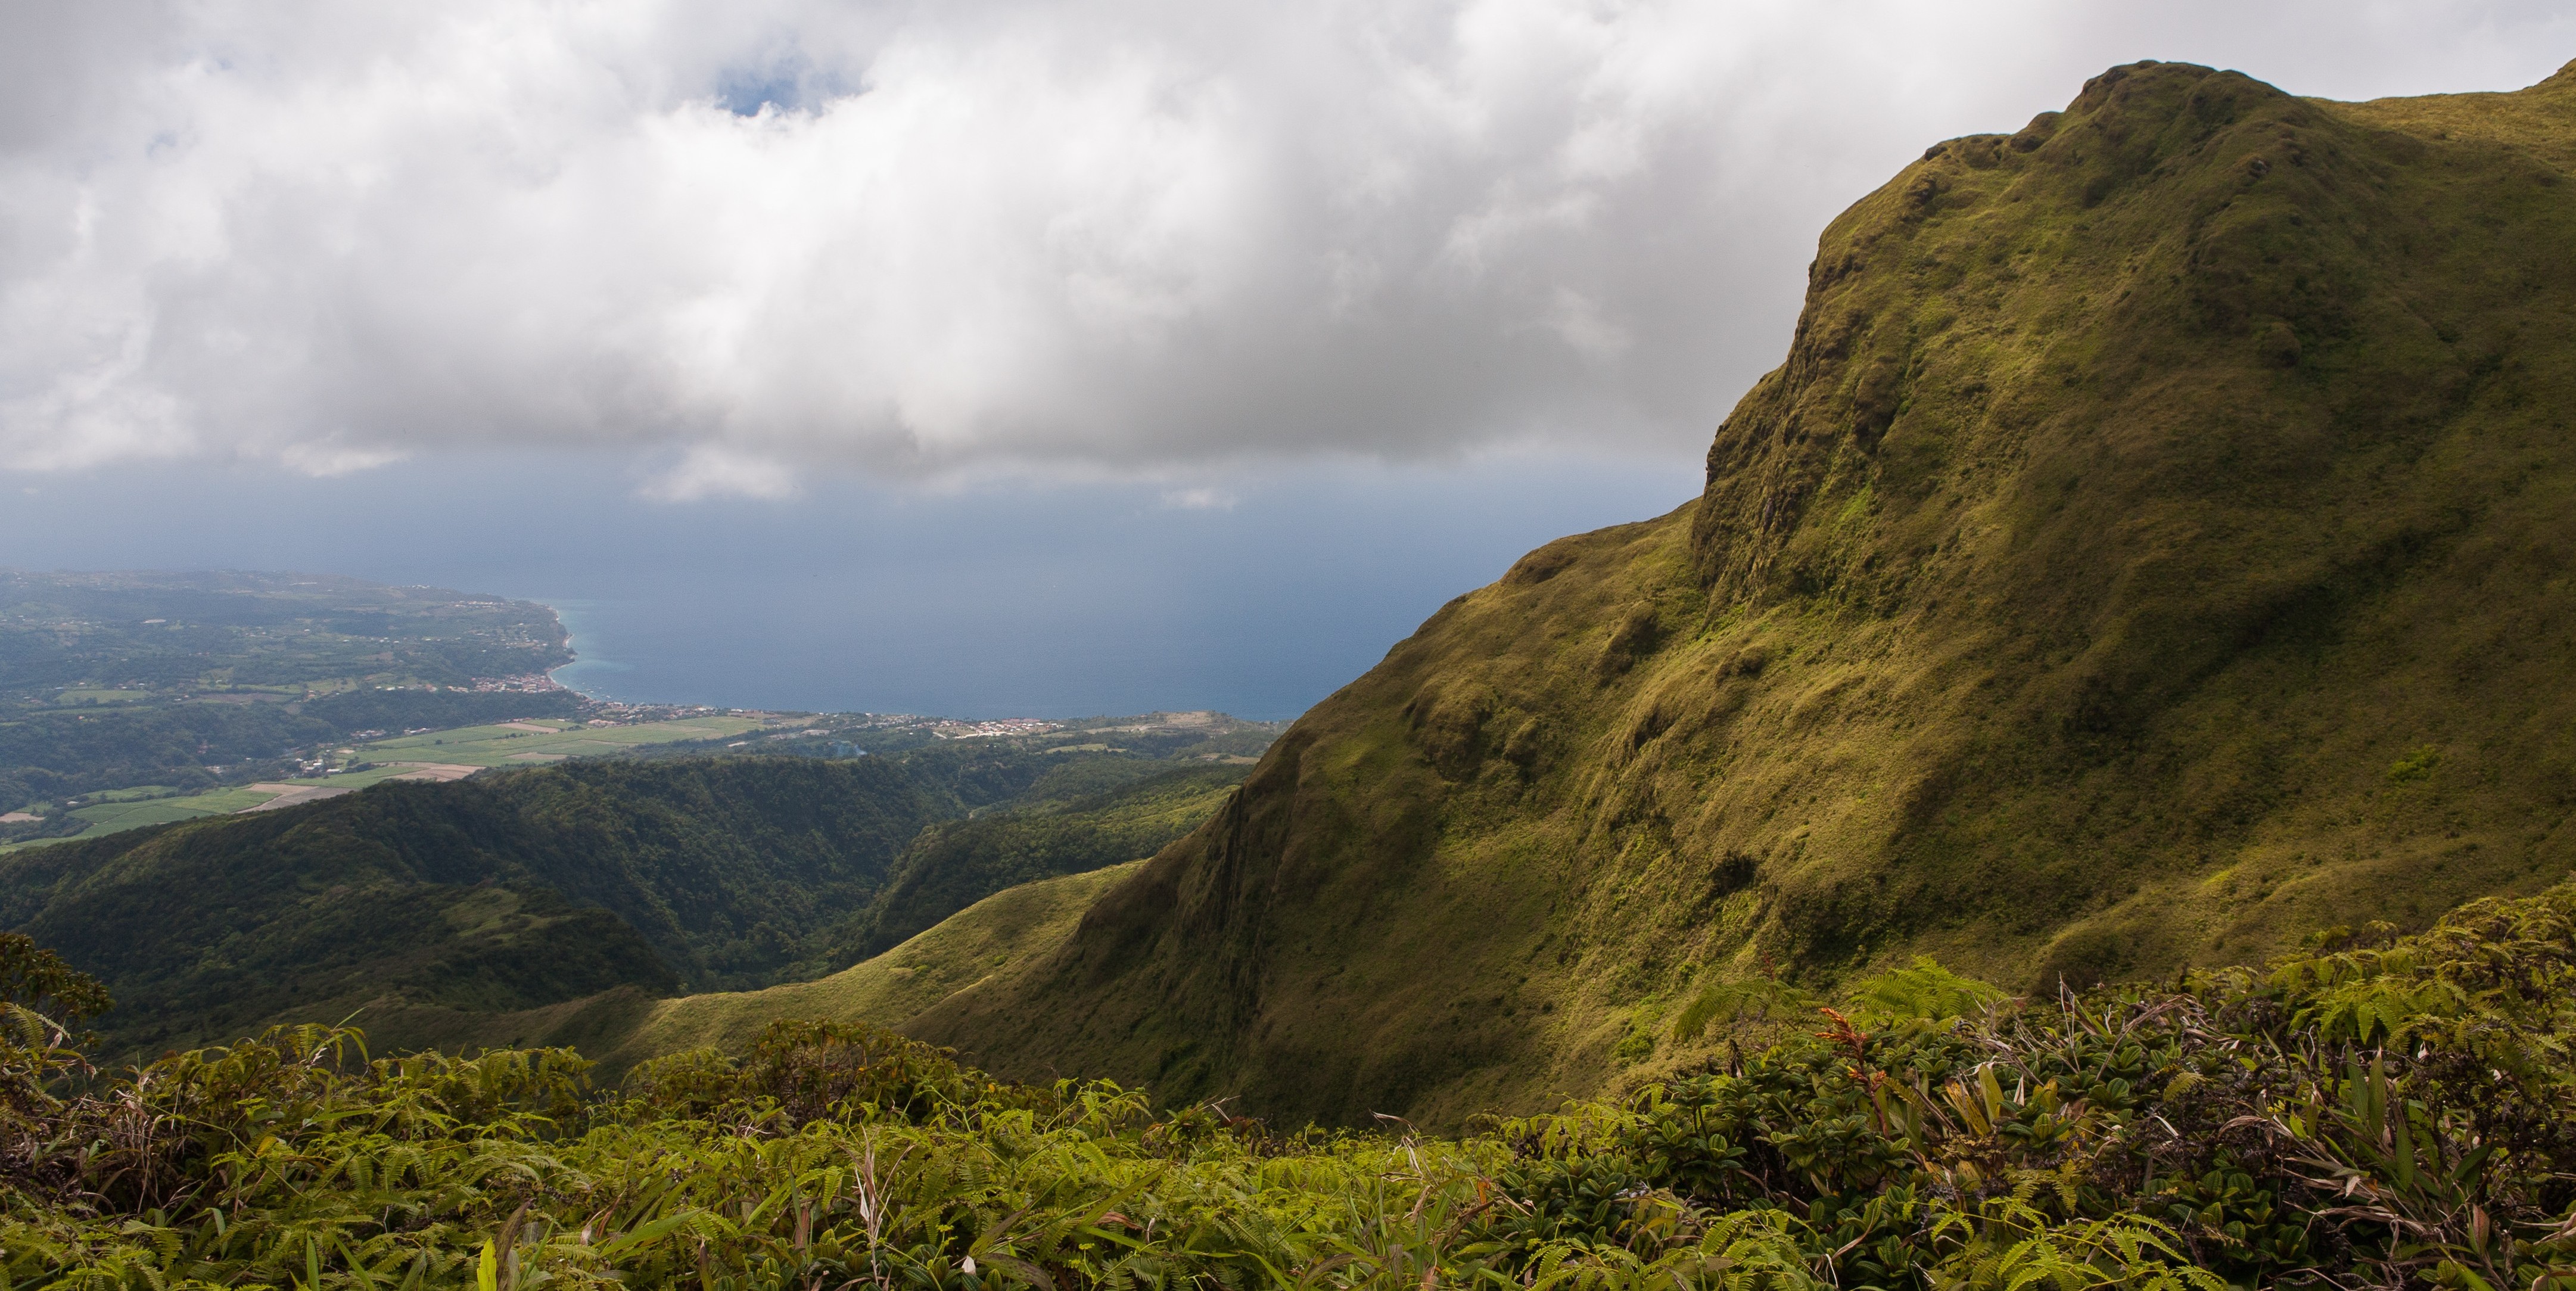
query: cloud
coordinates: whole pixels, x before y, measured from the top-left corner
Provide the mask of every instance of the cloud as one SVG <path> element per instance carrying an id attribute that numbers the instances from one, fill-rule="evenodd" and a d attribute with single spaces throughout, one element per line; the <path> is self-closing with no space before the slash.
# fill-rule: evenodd
<path id="1" fill-rule="evenodd" d="M 744 453 L 719 445 L 700 444 L 689 449 L 679 463 L 649 478 L 640 491 L 646 497 L 657 501 L 686 502 L 718 497 L 737 497 L 775 500 L 794 496 L 801 491 L 793 468 L 786 463 Z"/>
<path id="2" fill-rule="evenodd" d="M 2152 55 L 2241 65 L 2299 91 L 2343 96 L 2526 84 L 2576 50 L 2576 23 L 2545 5 L 2167 5 L 2131 14 L 2037 2 L 1931 6 L 1897 0 L 1419 0 L 1260 6 L 1169 0 L 847 5 L 788 0 L 699 7 L 465 0 L 434 6 L 102 0 L 14 10 L 0 65 L 0 466 L 51 471 L 151 458 L 251 458 L 325 474 L 453 447 L 588 447 L 677 464 L 646 486 L 655 497 L 784 496 L 812 469 L 919 478 L 984 470 L 1161 475 L 1227 461 L 1305 455 L 1435 458 L 1502 443 L 1686 453 L 1781 350 L 1816 229 L 1937 137 L 2016 127 L 2106 64 Z"/>
<path id="3" fill-rule="evenodd" d="M 1238 495 L 1228 489 L 1206 486 L 1168 489 L 1161 494 L 1162 503 L 1167 509 L 1186 510 L 1231 510 L 1240 502 Z"/>
<path id="4" fill-rule="evenodd" d="M 287 443 L 278 453 L 279 460 L 289 468 L 313 477 L 330 477 L 370 470 L 406 459 L 411 454 L 403 449 L 382 445 L 349 445 L 325 440 Z"/>

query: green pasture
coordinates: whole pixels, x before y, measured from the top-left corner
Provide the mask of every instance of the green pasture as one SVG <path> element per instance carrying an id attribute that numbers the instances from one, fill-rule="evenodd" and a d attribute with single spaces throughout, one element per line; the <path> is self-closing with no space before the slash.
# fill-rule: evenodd
<path id="1" fill-rule="evenodd" d="M 495 724 L 430 732 L 348 746 L 373 766 L 319 780 L 290 782 L 356 789 L 415 773 L 418 768 L 404 763 L 428 763 L 485 768 L 539 765 L 568 758 L 618 752 L 646 745 L 728 737 L 763 730 L 763 723 L 751 718 L 709 717 L 593 729 L 555 718 L 517 724 L 550 728 L 544 733 Z M 169 786 L 149 786 L 101 792 L 71 814 L 92 824 L 75 838 L 90 838 L 127 829 L 242 811 L 269 801 L 276 795 L 239 786 L 179 797 Z M 0 846 L 0 853 L 69 840 L 56 837 Z"/>
<path id="2" fill-rule="evenodd" d="M 88 837 L 146 825 L 168 823 L 210 815 L 240 811 L 271 800 L 277 795 L 240 786 L 187 796 L 104 802 L 76 809 L 70 814 L 94 824 L 79 837 Z"/>
<path id="3" fill-rule="evenodd" d="M 400 765 L 374 765 L 361 770 L 332 775 L 321 782 L 332 786 L 354 789 L 362 789 L 384 781 L 417 773 L 418 768 Z"/>
<path id="4" fill-rule="evenodd" d="M 184 792 L 174 786 L 158 785 L 147 785 L 101 791 L 84 796 L 93 804 L 106 803 L 127 803 L 178 796 Z"/>
<path id="5" fill-rule="evenodd" d="M 145 690 L 101 688 L 70 688 L 58 693 L 54 702 L 59 705 L 102 704 L 128 703 L 152 698 L 152 692 Z"/>
<path id="6" fill-rule="evenodd" d="M 265 803 L 278 795 L 242 787 L 232 787 L 199 794 L 179 795 L 167 787 L 149 786 L 101 793 L 92 804 L 72 810 L 71 815 L 90 824 L 80 834 L 0 846 L 0 853 L 78 839 L 85 839 L 129 829 L 236 812 Z"/>
<path id="7" fill-rule="evenodd" d="M 416 762 L 485 767 L 525 766 L 572 757 L 619 752 L 644 745 L 723 738 L 761 730 L 764 723 L 750 718 L 714 716 L 613 727 L 580 727 L 558 722 L 525 723 L 559 728 L 546 734 L 499 725 L 475 726 L 376 741 L 356 747 L 360 756 L 373 762 Z"/>

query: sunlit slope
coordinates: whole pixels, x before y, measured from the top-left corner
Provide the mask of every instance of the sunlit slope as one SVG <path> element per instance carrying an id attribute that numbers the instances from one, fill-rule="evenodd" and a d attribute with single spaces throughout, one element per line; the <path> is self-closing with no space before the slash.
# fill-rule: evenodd
<path id="1" fill-rule="evenodd" d="M 577 1046 L 611 1077 L 643 1059 L 707 1045 L 740 1051 L 771 1022 L 786 1017 L 900 1026 L 942 1000 L 989 990 L 1040 963 L 1069 937 L 1081 915 L 1103 892 L 1141 867 L 1142 861 L 1029 883 L 989 896 L 881 955 L 825 978 L 753 991 L 655 999 L 630 987 L 555 1006 L 499 1015 L 388 1003 L 364 1011 L 357 1020 L 380 1050 L 429 1047 L 460 1051 L 489 1046 L 560 1044 Z"/>
<path id="2" fill-rule="evenodd" d="M 937 1005 L 912 1028 L 1010 1076 L 1057 1070 L 1154 1082 L 1165 1098 L 1231 1093 L 1272 1118 L 1450 1117 L 1599 1087 L 1679 1064 L 1665 1012 L 1702 982 L 1767 970 L 1819 979 L 1929 951 L 1965 969 L 2033 986 L 2259 957 L 2324 924 L 2426 921 L 2466 896 L 2538 890 L 2576 864 L 2565 822 L 2576 793 L 2576 614 L 2567 578 L 2576 532 L 2576 74 L 2517 93 L 2354 105 L 2296 99 L 2236 73 L 2149 63 L 2111 71 L 2019 133 L 1940 144 L 1825 230 L 1789 354 L 1717 431 L 1704 498 L 1666 518 L 1555 542 L 1439 614 L 1279 740 L 1229 807 L 1104 897 L 1041 973 Z"/>

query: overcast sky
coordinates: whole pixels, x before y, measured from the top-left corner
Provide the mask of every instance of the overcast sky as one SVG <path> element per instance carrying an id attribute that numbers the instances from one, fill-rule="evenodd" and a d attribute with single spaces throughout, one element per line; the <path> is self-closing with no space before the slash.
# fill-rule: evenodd
<path id="1" fill-rule="evenodd" d="M 593 450 L 647 499 L 790 496 L 818 473 L 899 483 L 977 477 L 1171 481 L 1177 503 L 1220 500 L 1228 471 L 1298 459 L 1447 460 L 1502 449 L 1687 457 L 1783 346 L 1820 225 L 1940 137 L 2014 129 L 2109 64 L 2151 57 L 2231 65 L 2299 93 L 2349 97 L 2524 86 L 2576 55 L 2576 19 L 2559 3 L 1959 3 L 1502 0 L 1231 4 L 1201 0 L 885 3 L 167 3 L 5 0 L 0 38 L 0 469 L 33 475 L 169 460 L 272 465 L 325 477 L 463 449 Z"/>

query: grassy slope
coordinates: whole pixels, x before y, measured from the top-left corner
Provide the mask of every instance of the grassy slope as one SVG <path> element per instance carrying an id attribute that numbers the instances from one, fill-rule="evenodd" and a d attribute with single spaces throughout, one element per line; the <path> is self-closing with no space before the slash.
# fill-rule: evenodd
<path id="1" fill-rule="evenodd" d="M 1001 815 L 931 826 L 909 844 L 894 865 L 884 890 L 837 940 L 853 961 L 878 955 L 991 893 L 1056 875 L 1089 871 L 1148 856 L 1213 815 L 1244 777 L 1242 767 L 1198 765 L 1171 769 L 1107 792 Z M 1051 786 L 1042 781 L 1032 792 L 1043 792 Z"/>
<path id="2" fill-rule="evenodd" d="M 645 1058 L 711 1044 L 738 1051 L 774 1020 L 818 1018 L 898 1027 L 950 996 L 994 990 L 1041 962 L 1069 937 L 1082 914 L 1103 892 L 1142 866 L 1142 861 L 1024 884 L 985 898 L 882 955 L 825 978 L 752 991 L 657 999 L 630 987 L 542 1008 L 498 1015 L 396 1003 L 369 1010 L 357 1019 L 379 1051 L 432 1046 L 456 1052 L 487 1046 L 570 1045 L 601 1062 L 606 1080 Z"/>
<path id="3" fill-rule="evenodd" d="M 2112 71 L 2021 132 L 1940 145 L 1827 228 L 1787 361 L 1748 394 L 1714 439 L 1706 496 L 1668 517 L 1555 542 L 1455 603 L 1281 738 L 1223 813 L 1104 897 L 1043 972 L 936 1007 L 911 1028 L 1011 1076 L 1057 1069 L 1156 1083 L 1165 1098 L 1229 1092 L 1273 1118 L 1451 1117 L 1663 1071 L 1694 1056 L 1660 1038 L 1666 1003 L 1702 980 L 1763 970 L 1821 979 L 1928 950 L 1973 971 L 2031 985 L 2258 956 L 2317 926 L 2380 917 L 2418 926 L 2464 896 L 2539 889 L 2576 863 L 2566 819 L 2576 795 L 2576 612 L 2565 571 L 2576 550 L 2576 279 L 2576 73 L 2520 93 L 2355 105 L 2300 100 L 2233 73 L 2147 64 Z"/>
<path id="4" fill-rule="evenodd" d="M 895 862 L 884 888 L 835 940 L 868 956 L 839 974 L 752 991 L 710 992 L 666 1000 L 629 986 L 531 1009 L 494 1014 L 389 999 L 372 1006 L 361 1019 L 379 1049 L 566 1044 L 602 1061 L 612 1074 L 644 1058 L 706 1044 L 739 1045 L 779 1018 L 819 1018 L 899 1026 L 952 994 L 1014 979 L 1068 938 L 1083 910 L 1152 851 L 1218 810 L 1240 780 L 1242 768 L 1144 763 L 1145 779 L 1130 779 L 1140 768 L 1103 759 L 1072 763 L 1060 759 L 1034 773 L 1012 802 L 1019 812 L 928 826 Z M 1056 794 L 1125 780 L 1109 792 L 1065 799 Z M 305 1007 L 289 1015 L 318 1018 L 321 1012 Z"/>

